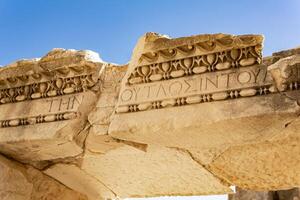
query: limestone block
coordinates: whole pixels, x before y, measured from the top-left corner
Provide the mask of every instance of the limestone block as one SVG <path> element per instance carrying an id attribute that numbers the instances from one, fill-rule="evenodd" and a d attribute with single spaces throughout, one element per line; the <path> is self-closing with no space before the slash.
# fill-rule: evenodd
<path id="1" fill-rule="evenodd" d="M 117 196 L 121 198 L 136 197 L 144 197 L 182 195 L 219 194 L 230 193 L 231 191 L 227 185 L 223 183 L 200 165 L 187 153 L 179 150 L 156 146 L 152 146 L 144 147 L 136 145 L 132 146 L 121 143 L 110 141 L 106 138 L 107 144 L 110 148 L 103 149 L 103 143 L 98 146 L 87 146 L 86 153 L 82 159 L 81 174 L 86 174 L 93 177 L 112 191 Z M 62 165 L 56 165 L 46 170 L 46 173 L 59 180 L 73 189 L 72 183 L 77 182 L 72 179 L 67 179 L 73 175 L 65 175 L 70 173 L 70 168 Z M 85 194 L 85 191 L 77 190 Z"/>
<path id="2" fill-rule="evenodd" d="M 246 36 L 215 35 L 193 36 L 189 38 L 170 39 L 151 33 L 141 38 L 136 46 L 121 86 L 116 112 L 109 127 L 109 135 L 123 141 L 165 146 L 177 148 L 190 152 L 195 159 L 219 178 L 233 184 L 247 189 L 266 190 L 273 190 L 300 185 L 300 179 L 294 172 L 299 165 L 294 165 L 298 158 L 300 151 L 291 137 L 298 137 L 296 131 L 288 140 L 286 134 L 281 131 L 299 116 L 299 107 L 297 101 L 299 94 L 299 77 L 297 61 L 295 59 L 290 75 L 285 82 L 289 86 L 285 91 L 281 91 L 266 63 L 262 63 L 261 53 L 262 37 L 254 35 Z M 284 168 L 289 171 L 282 172 L 280 163 L 286 163 Z M 273 170 L 269 168 L 276 165 Z"/>
<path id="3" fill-rule="evenodd" d="M 260 142 L 257 140 L 251 144 L 236 145 L 225 150 L 221 156 L 220 156 L 211 163 L 211 170 L 225 179 L 230 180 L 232 184 L 240 185 L 240 187 L 255 190 L 286 189 L 294 186 L 298 186 L 300 182 L 300 178 L 299 163 L 300 159 L 299 154 L 300 149 L 298 144 L 300 136 L 299 131 L 300 124 L 298 115 L 284 124 L 277 122 L 277 124 L 282 124 L 280 128 L 273 125 L 271 129 L 272 135 L 265 138 L 265 140 Z M 271 72 L 278 89 L 281 91 L 282 98 L 295 102 L 296 107 L 294 112 L 299 112 L 299 92 L 290 92 L 293 90 L 297 90 L 299 82 L 299 72 L 300 54 L 286 57 L 281 59 L 267 69 Z M 279 105 L 288 112 L 288 106 L 287 108 L 283 102 Z M 260 132 L 264 133 L 265 131 Z"/>
<path id="4" fill-rule="evenodd" d="M 280 59 L 279 61 L 274 64 L 269 66 L 268 69 L 270 71 L 278 89 L 282 92 L 294 87 L 297 87 L 297 83 L 299 76 L 298 74 L 297 74 L 300 67 L 300 54 L 296 54 L 291 56 Z"/>
<path id="5" fill-rule="evenodd" d="M 108 129 L 115 112 L 115 105 L 117 102 L 121 81 L 126 71 L 127 66 L 121 67 L 112 66 L 106 68 L 101 79 L 102 86 L 100 95 L 95 108 L 90 114 L 88 118 L 91 125 L 88 136 L 85 143 L 85 153 L 82 159 L 80 169 L 91 176 L 94 177 L 121 198 L 130 197 L 158 196 L 163 195 L 189 195 L 219 193 L 223 193 L 230 192 L 228 185 L 224 184 L 201 166 L 186 152 L 182 152 L 179 150 L 155 146 L 148 147 L 147 145 L 135 143 L 129 141 L 117 140 L 108 135 Z M 49 170 L 56 171 L 68 171 L 63 166 L 58 169 L 52 167 L 45 172 L 50 175 Z"/>
<path id="6" fill-rule="evenodd" d="M 103 135 L 108 134 L 108 128 L 111 121 L 111 118 L 115 111 L 115 107 L 118 97 L 122 78 L 123 78 L 127 69 L 127 66 L 120 66 L 109 64 L 104 70 L 101 75 L 101 85 L 100 89 L 101 93 L 99 97 L 95 106 L 89 115 L 88 120 L 91 125 L 91 130 L 92 134 L 97 135 Z"/>
<path id="7" fill-rule="evenodd" d="M 69 164 L 57 164 L 53 166 L 52 166 L 45 171 L 45 173 L 72 189 L 86 195 L 87 196 L 89 200 L 104 200 L 115 199 L 115 194 L 101 182 L 101 181 L 82 170 L 77 166 Z"/>
<path id="8" fill-rule="evenodd" d="M 299 111 L 300 65 L 299 49 L 284 51 L 263 59 L 261 54 L 263 37 L 259 35 L 243 35 L 211 34 L 172 39 L 155 33 L 148 33 L 139 40 L 134 50 L 130 63 L 123 66 L 104 63 L 95 52 L 58 49 L 54 49 L 41 59 L 22 60 L 0 69 L 0 152 L 20 161 L 37 166 L 42 172 L 28 166 L 12 164 L 4 158 L 0 158 L 1 188 L 0 199 L 40 199 L 44 198 L 55 199 L 92 199 L 96 200 L 120 198 L 184 195 L 201 195 L 230 193 L 229 185 L 235 185 L 243 189 L 234 198 L 247 199 L 269 199 L 271 192 L 262 192 L 269 190 L 284 190 L 300 185 Z M 273 197 L 285 199 L 298 198 L 295 193 L 272 192 Z M 258 191 L 253 193 L 244 189 Z"/>
<path id="9" fill-rule="evenodd" d="M 87 117 L 98 97 L 98 92 L 92 89 L 98 85 L 98 77 L 105 65 L 95 53 L 87 51 L 79 51 L 71 50 L 55 49 L 40 59 L 17 62 L 1 69 L 0 74 L 0 107 L 1 111 L 0 116 L 0 151 L 24 162 L 33 161 L 49 160 L 66 157 L 75 156 L 82 153 L 82 141 L 84 137 L 81 132 L 85 127 L 87 123 Z"/>
<path id="10" fill-rule="evenodd" d="M 9 160 L 2 156 L 0 156 L 0 200 L 38 200 L 42 199 L 53 200 L 61 199 L 68 200 L 87 200 L 86 196 L 72 190 L 37 170 L 29 166 L 25 166 L 15 162 Z"/>

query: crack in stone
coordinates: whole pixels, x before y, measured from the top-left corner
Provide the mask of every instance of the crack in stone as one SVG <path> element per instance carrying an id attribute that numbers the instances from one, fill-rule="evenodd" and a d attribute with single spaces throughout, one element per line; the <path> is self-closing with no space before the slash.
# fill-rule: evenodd
<path id="1" fill-rule="evenodd" d="M 300 100 L 296 98 L 290 96 L 285 92 L 280 92 L 280 94 L 286 97 L 291 100 L 295 101 L 298 106 L 300 106 Z"/>
<path id="2" fill-rule="evenodd" d="M 127 145 L 135 148 L 142 151 L 147 152 L 148 144 L 141 143 L 132 141 L 124 140 L 112 137 L 115 141 L 119 143 L 123 143 Z"/>
<path id="3" fill-rule="evenodd" d="M 222 177 L 218 176 L 211 171 L 211 169 L 209 169 L 209 167 L 201 163 L 202 162 L 197 159 L 197 157 L 196 159 L 193 155 L 189 150 L 183 148 L 175 147 L 168 147 L 166 148 L 174 149 L 178 151 L 182 152 L 188 155 L 189 155 L 190 158 L 195 162 L 202 167 L 211 174 L 211 175 L 217 179 L 223 184 L 227 186 L 231 186 L 230 181 L 229 181 Z"/>
<path id="4" fill-rule="evenodd" d="M 119 197 L 118 196 L 110 187 L 106 185 L 103 181 L 99 180 L 99 178 L 98 178 L 93 175 L 88 173 L 84 170 L 80 168 L 80 170 L 88 176 L 89 176 L 95 179 L 100 183 L 111 192 L 112 192 L 115 197 Z"/>
<path id="5" fill-rule="evenodd" d="M 77 192 L 81 194 L 81 193 L 75 190 L 74 190 L 55 178 L 50 176 L 45 173 L 44 174 L 44 170 L 42 170 L 28 163 L 23 163 L 19 161 L 14 159 L 14 158 L 8 156 L 1 153 L 0 152 L 0 156 L 2 156 L 12 162 L 19 163 L 17 164 L 22 165 L 25 169 L 29 169 L 30 167 L 40 172 L 44 176 L 50 178 L 50 179 L 59 183 L 63 186 L 71 190 L 72 191 L 73 191 Z M 13 193 L 16 194 L 21 195 L 25 195 L 23 194 L 19 194 L 14 191 Z M 32 181 L 27 179 L 27 177 L 25 177 L 28 181 L 28 182 L 32 183 Z M 6 193 L 11 191 L 9 191 L 5 190 Z M 31 195 L 32 197 L 32 194 Z"/>

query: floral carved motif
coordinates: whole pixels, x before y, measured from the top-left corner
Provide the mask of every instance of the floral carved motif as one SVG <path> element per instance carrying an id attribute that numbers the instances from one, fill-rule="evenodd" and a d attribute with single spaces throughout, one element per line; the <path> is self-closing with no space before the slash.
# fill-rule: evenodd
<path id="1" fill-rule="evenodd" d="M 131 74 L 128 80 L 128 84 L 134 84 L 145 83 L 170 79 L 199 74 L 221 70 L 226 70 L 231 68 L 235 68 L 249 66 L 261 63 L 261 50 L 256 46 L 244 47 L 246 48 L 227 50 L 203 55 L 199 55 L 177 59 L 172 60 L 168 61 L 139 66 L 137 66 Z M 162 54 L 165 57 L 176 57 L 170 51 L 168 55 L 166 53 Z"/>
<path id="2" fill-rule="evenodd" d="M 28 100 L 58 96 L 75 93 L 83 92 L 88 88 L 93 86 L 96 82 L 92 79 L 92 75 L 82 75 L 80 76 L 71 77 L 65 78 L 59 78 L 51 80 L 44 82 L 39 82 L 31 84 L 18 87 L 7 88 L 0 90 L 0 104 L 12 103 L 17 102 Z"/>

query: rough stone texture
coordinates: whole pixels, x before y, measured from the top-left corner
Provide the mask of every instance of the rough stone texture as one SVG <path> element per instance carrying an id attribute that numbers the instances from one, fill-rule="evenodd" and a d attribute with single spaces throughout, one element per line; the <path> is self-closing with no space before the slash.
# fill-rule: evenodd
<path id="1" fill-rule="evenodd" d="M 300 200 L 300 193 L 299 188 L 295 188 L 293 189 L 280 191 L 276 191 L 274 194 L 274 200 L 276 200 L 276 197 L 279 200 Z"/>
<path id="2" fill-rule="evenodd" d="M 243 190 L 239 188 L 237 188 L 235 194 L 230 194 L 229 196 L 229 200 L 273 200 L 273 193 L 271 192 L 262 192 L 264 191 L 257 192 L 253 191 Z"/>
<path id="3" fill-rule="evenodd" d="M 48 160 L 68 157 L 78 155 L 83 152 L 82 143 L 86 136 L 81 134 L 81 130 L 85 128 L 87 121 L 87 116 L 92 108 L 97 98 L 97 94 L 91 90 L 97 85 L 99 73 L 104 64 L 96 53 L 88 51 L 81 51 L 58 49 L 54 49 L 41 59 L 19 61 L 1 69 L 0 86 L 1 111 L 0 118 L 1 123 L 0 134 L 0 151 L 6 154 L 24 162 Z"/>
<path id="4" fill-rule="evenodd" d="M 80 170 L 103 183 L 107 189 L 112 191 L 117 196 L 121 198 L 130 197 L 162 196 L 167 195 L 188 195 L 211 194 L 211 193 L 222 194 L 231 191 L 226 187 L 220 181 L 191 159 L 186 153 L 166 148 L 150 146 L 147 149 L 147 153 L 141 150 L 127 145 L 121 145 L 120 147 L 109 151 L 104 154 L 98 153 L 89 153 L 85 155 L 83 163 Z M 64 181 L 64 176 L 60 176 L 59 172 L 69 176 L 73 173 L 70 169 L 68 165 L 56 165 L 47 169 L 45 173 L 61 181 L 65 184 L 74 189 L 76 189 Z M 107 197 L 102 195 L 102 198 Z M 85 194 L 85 192 L 79 191 Z M 101 194 L 104 195 L 103 191 Z"/>
<path id="5" fill-rule="evenodd" d="M 258 192 L 256 191 L 243 190 L 239 188 L 237 188 L 235 194 L 230 194 L 229 196 L 229 200 L 299 200 L 300 198 L 300 196 L 299 189 L 296 188 L 288 190 L 272 191 L 263 192 L 263 191 Z"/>
<path id="6" fill-rule="evenodd" d="M 260 51 L 262 38 L 258 36 L 235 36 L 213 35 L 208 39 L 203 36 L 195 36 L 190 38 L 170 39 L 154 34 L 147 34 L 139 40 L 134 52 L 126 74 L 123 80 L 117 108 L 117 112 L 112 121 L 109 133 L 112 137 L 127 141 L 178 148 L 190 152 L 194 158 L 216 176 L 232 185 L 255 190 L 283 189 L 300 184 L 298 165 L 300 148 L 296 145 L 299 135 L 291 126 L 291 122 L 296 123 L 299 112 L 299 107 L 295 98 L 298 98 L 298 56 L 292 57 L 293 61 L 286 65 L 293 64 L 289 78 L 279 71 L 278 77 L 286 77 L 284 83 L 289 85 L 283 92 L 280 88 L 281 83 L 274 75 L 274 70 L 279 67 L 270 66 L 268 71 L 268 65 L 262 62 Z M 167 45 L 169 49 L 169 53 L 164 49 Z M 180 48 L 184 48 L 185 55 Z M 220 43 L 225 44 L 220 48 Z"/>
<path id="7" fill-rule="evenodd" d="M 52 200 L 62 199 L 67 200 L 87 200 L 87 197 L 75 191 L 73 191 L 55 180 L 45 175 L 39 171 L 30 166 L 25 166 L 10 160 L 0 155 L 0 200 L 39 200 L 43 199 Z"/>
<path id="8" fill-rule="evenodd" d="M 144 197 L 174 195 L 201 195 L 229 193 L 231 185 L 250 190 L 261 191 L 289 189 L 300 185 L 299 111 L 300 61 L 299 48 L 275 53 L 271 57 L 263 58 L 261 54 L 263 37 L 259 35 L 247 35 L 237 36 L 222 34 L 200 35 L 173 39 L 154 33 L 147 33 L 138 41 L 129 63 L 122 66 L 103 62 L 95 52 L 58 49 L 54 49 L 41 59 L 23 60 L 0 69 L 0 152 L 23 163 L 28 163 L 24 167 L 49 176 L 75 191 L 80 193 L 93 200 L 133 197 Z M 253 193 L 240 190 L 234 197 L 252 199 L 267 198 L 270 192 Z M 272 198 L 288 198 L 289 192 L 272 192 Z M 30 183 L 20 180 L 25 185 Z M 30 166 L 38 168 L 40 172 Z"/>
<path id="9" fill-rule="evenodd" d="M 85 152 L 77 166 L 66 164 L 56 164 L 46 169 L 45 173 L 53 177 L 71 188 L 87 195 L 92 199 L 103 198 L 110 198 L 114 196 L 123 198 L 128 197 L 139 197 L 169 195 L 194 195 L 215 193 L 220 194 L 230 192 L 229 188 L 200 165 L 186 152 L 180 150 L 168 148 L 160 146 L 151 146 L 124 141 L 116 140 L 108 135 L 108 128 L 110 121 L 115 109 L 115 104 L 118 98 L 120 82 L 125 73 L 126 66 L 118 68 L 112 66 L 106 68 L 101 77 L 101 93 L 95 109 L 89 114 L 89 133 L 85 143 Z M 81 186 L 86 184 L 75 181 L 70 181 L 69 177 L 73 177 L 76 174 L 80 174 L 81 179 L 86 180 L 92 177 L 99 182 L 88 189 Z M 97 190 L 96 187 L 103 188 Z M 91 190 L 99 192 L 91 192 Z"/>
<path id="10" fill-rule="evenodd" d="M 86 195 L 88 198 L 90 200 L 114 199 L 117 196 L 113 192 L 102 183 L 101 180 L 97 179 L 97 178 L 92 176 L 86 172 L 82 170 L 77 166 L 72 164 L 57 164 L 53 166 L 52 166 L 46 170 L 45 169 L 45 173 L 72 189 Z"/>

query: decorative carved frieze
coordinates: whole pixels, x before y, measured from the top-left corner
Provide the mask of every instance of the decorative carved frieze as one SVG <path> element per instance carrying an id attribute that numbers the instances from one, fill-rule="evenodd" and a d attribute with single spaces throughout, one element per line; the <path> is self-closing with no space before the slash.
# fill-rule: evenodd
<path id="1" fill-rule="evenodd" d="M 212 73 L 206 73 L 185 77 L 149 83 L 140 84 L 124 87 L 119 96 L 119 105 L 115 112 L 119 113 L 134 112 L 178 106 L 188 105 L 207 102 L 249 97 L 271 94 L 278 92 L 270 74 L 267 70 L 267 66 L 263 65 L 254 65 L 241 68 L 237 68 L 214 72 Z M 298 69 L 296 65 L 292 71 L 294 77 L 289 84 L 289 89 L 293 90 L 298 89 L 299 85 Z"/>
<path id="2" fill-rule="evenodd" d="M 77 109 L 82 102 L 86 92 L 94 86 L 98 81 L 99 77 L 98 73 L 105 65 L 96 53 L 89 51 L 82 51 L 59 49 L 54 49 L 40 59 L 21 60 L 4 67 L 0 71 L 0 106 L 2 114 L 0 121 L 0 128 L 22 126 L 73 119 L 77 117 L 78 113 Z M 16 105 L 9 105 L 9 103 L 19 103 Z M 8 110 L 15 109 L 12 113 Z M 38 106 L 40 110 L 36 108 Z"/>
<path id="3" fill-rule="evenodd" d="M 136 63 L 133 59 L 131 69 L 128 73 L 127 78 L 120 93 L 118 106 L 116 110 L 117 113 L 125 113 L 142 111 L 209 102 L 214 101 L 219 101 L 278 93 L 278 87 L 271 75 L 275 73 L 279 74 L 281 82 L 280 83 L 285 90 L 298 90 L 300 81 L 300 73 L 299 63 L 290 63 L 288 68 L 282 71 L 278 70 L 267 71 L 267 65 L 261 64 L 262 60 L 261 50 L 262 46 L 262 36 L 233 36 L 213 35 L 211 36 L 204 36 L 204 41 L 197 41 L 197 35 L 194 39 L 179 41 L 181 38 L 172 40 L 164 38 L 154 39 L 149 42 L 143 47 L 151 53 L 145 53 L 137 54 L 136 59 L 140 58 Z M 172 44 L 169 49 L 159 48 L 162 46 L 169 46 L 166 43 Z M 174 46 L 177 42 L 181 45 Z M 134 66 L 137 62 L 139 66 Z M 157 43 L 161 43 L 160 47 Z"/>
<path id="4" fill-rule="evenodd" d="M 67 111 L 69 112 L 63 112 L 52 114 L 42 115 L 26 117 L 11 119 L 5 120 L 1 120 L 0 123 L 0 128 L 14 127 L 19 126 L 31 125 L 43 123 L 52 122 L 58 121 L 75 119 L 79 114 L 77 112 L 73 112 Z"/>
<path id="5" fill-rule="evenodd" d="M 216 101 L 227 100 L 245 97 L 259 96 L 264 95 L 272 94 L 277 92 L 276 88 L 272 85 L 267 85 L 260 87 L 248 88 L 236 90 L 231 90 L 215 93 L 210 93 L 191 96 L 169 99 L 158 101 L 154 101 L 138 104 L 134 104 L 119 106 L 116 110 L 117 113 L 121 113 L 134 112 L 156 109 L 179 106 L 195 104 Z M 290 86 L 290 90 L 297 90 L 300 86 L 300 82 L 294 82 L 289 84 Z"/>
<path id="6" fill-rule="evenodd" d="M 59 77 L 63 78 L 76 76 L 81 75 L 86 75 L 91 74 L 92 70 L 87 66 L 74 66 L 70 67 L 61 69 L 57 69 L 50 72 L 48 71 L 33 72 L 31 73 L 14 76 L 8 77 L 9 78 L 0 79 L 0 89 L 5 88 L 24 85 L 28 84 L 33 83 L 50 80 L 54 77 Z"/>
<path id="7" fill-rule="evenodd" d="M 3 89 L 19 87 L 26 85 L 37 84 L 35 83 L 51 81 L 55 79 L 62 78 L 61 79 L 94 74 L 96 76 L 101 69 L 104 64 L 96 53 L 89 51 L 80 51 L 60 49 L 54 49 L 42 58 L 27 60 L 21 60 L 1 68 L 0 73 L 0 89 Z"/>
<path id="8" fill-rule="evenodd" d="M 143 53 L 141 56 L 139 61 L 140 65 L 135 68 L 128 78 L 128 84 L 130 85 L 171 79 L 198 74 L 215 71 L 254 65 L 261 63 L 262 59 L 261 51 L 262 47 L 261 42 L 263 37 L 251 36 L 225 36 L 221 38 L 208 38 L 208 40 L 196 43 L 179 46 L 172 48 L 164 49 L 153 52 Z"/>
<path id="9" fill-rule="evenodd" d="M 60 78 L 54 79 L 44 82 L 39 82 L 28 85 L 21 86 L 17 87 L 2 89 L 0 91 L 0 104 L 3 104 L 23 101 L 58 96 L 82 92 L 91 87 L 95 84 L 95 80 L 93 80 L 91 73 L 90 75 L 86 75 L 64 78 Z"/>

